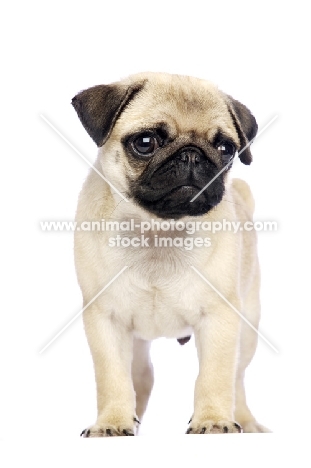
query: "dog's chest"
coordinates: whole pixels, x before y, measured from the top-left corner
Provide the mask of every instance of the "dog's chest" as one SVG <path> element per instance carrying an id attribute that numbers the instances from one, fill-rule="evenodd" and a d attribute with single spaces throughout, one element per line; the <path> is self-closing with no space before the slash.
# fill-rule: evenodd
<path id="1" fill-rule="evenodd" d="M 198 322 L 203 311 L 205 290 L 203 284 L 194 281 L 194 273 L 191 267 L 198 254 L 193 251 L 189 252 L 178 249 L 152 249 L 124 249 L 121 255 L 120 249 L 117 253 L 119 263 L 127 266 L 127 270 L 123 273 L 122 290 L 117 292 L 117 286 L 111 288 L 111 299 L 113 300 L 114 312 L 126 325 L 131 327 L 137 336 L 148 340 L 163 336 L 168 337 L 179 337 L 191 334 L 193 326 Z"/>

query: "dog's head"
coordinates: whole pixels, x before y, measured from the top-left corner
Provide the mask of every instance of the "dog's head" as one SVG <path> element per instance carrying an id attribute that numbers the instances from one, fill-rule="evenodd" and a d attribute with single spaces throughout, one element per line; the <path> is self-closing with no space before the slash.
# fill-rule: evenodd
<path id="1" fill-rule="evenodd" d="M 252 158 L 248 143 L 255 137 L 257 130 L 256 120 L 245 106 L 219 90 L 209 82 L 195 78 L 175 75 L 152 73 L 146 73 L 132 76 L 118 83 L 96 86 L 81 92 L 73 98 L 72 103 L 84 127 L 100 149 L 99 160 L 105 177 L 127 196 L 147 211 L 163 218 L 180 218 L 184 216 L 198 216 L 206 213 L 220 202 L 225 190 L 226 176 L 236 153 L 244 164 L 251 164 Z M 205 187 L 198 197 L 194 197 Z"/>

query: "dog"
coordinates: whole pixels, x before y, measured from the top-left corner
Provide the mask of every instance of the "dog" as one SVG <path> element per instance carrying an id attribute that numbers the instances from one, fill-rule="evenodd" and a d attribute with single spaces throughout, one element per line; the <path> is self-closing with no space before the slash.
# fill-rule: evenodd
<path id="1" fill-rule="evenodd" d="M 199 372 L 195 385 L 193 412 L 186 434 L 271 432 L 258 423 L 247 406 L 244 387 L 244 372 L 255 352 L 257 344 L 257 329 L 260 317 L 259 284 L 260 280 L 255 231 L 211 231 L 206 239 L 205 223 L 251 221 L 254 209 L 253 197 L 245 181 L 230 178 L 230 169 L 237 154 L 241 162 L 248 165 L 252 160 L 250 145 L 257 132 L 256 120 L 247 107 L 218 89 L 214 84 L 198 78 L 162 73 L 140 73 L 111 84 L 95 86 L 78 93 L 71 102 L 85 129 L 98 147 L 98 157 L 84 184 L 79 198 L 76 219 L 79 226 L 84 222 L 114 221 L 118 235 L 106 229 L 87 231 L 78 228 L 75 233 L 75 265 L 84 303 L 83 322 L 95 369 L 98 416 L 95 424 L 81 432 L 83 437 L 130 436 L 137 434 L 153 385 L 153 368 L 150 358 L 150 343 L 158 337 L 175 338 L 183 345 L 194 335 L 199 361 Z M 159 245 L 160 229 L 149 230 L 147 238 L 142 238 L 140 228 L 149 224 L 165 226 L 164 236 L 172 242 Z M 194 224 L 198 229 L 190 235 L 180 227 Z M 131 225 L 134 229 L 122 230 L 122 225 Z M 185 242 L 192 238 L 193 249 Z"/>

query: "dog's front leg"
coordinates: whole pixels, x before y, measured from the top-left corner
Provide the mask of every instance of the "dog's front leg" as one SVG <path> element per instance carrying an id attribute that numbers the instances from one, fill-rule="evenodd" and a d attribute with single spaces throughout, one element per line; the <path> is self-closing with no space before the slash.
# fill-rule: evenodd
<path id="1" fill-rule="evenodd" d="M 199 374 L 195 385 L 194 412 L 187 433 L 192 434 L 241 432 L 241 428 L 233 419 L 235 395 L 235 384 L 240 325 L 240 318 L 228 305 L 217 306 L 201 319 L 199 326 L 194 330 L 199 361 Z"/>
<path id="2" fill-rule="evenodd" d="M 84 325 L 94 364 L 97 389 L 97 401 L 98 415 L 96 423 L 83 431 L 81 435 L 89 437 L 125 436 L 134 435 L 137 420 L 135 412 L 135 394 L 131 374 L 131 366 L 133 354 L 133 334 L 115 318 L 113 312 L 109 313 L 103 311 L 96 305 L 92 305 L 83 313 Z"/>

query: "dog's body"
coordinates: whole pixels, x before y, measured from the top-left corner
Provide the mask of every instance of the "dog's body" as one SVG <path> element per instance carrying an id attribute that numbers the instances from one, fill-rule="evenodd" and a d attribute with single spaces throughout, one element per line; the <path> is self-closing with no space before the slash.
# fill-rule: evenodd
<path id="1" fill-rule="evenodd" d="M 211 84 L 201 80 L 165 74 L 140 74 L 118 84 L 92 88 L 77 95 L 72 102 L 84 126 L 100 148 L 95 166 L 130 202 L 125 201 L 96 172 L 91 171 L 81 192 L 76 219 L 80 223 L 87 221 L 112 220 L 120 223 L 134 220 L 135 229 L 131 231 L 76 232 L 75 245 L 76 268 L 85 306 L 90 303 L 84 313 L 84 324 L 94 363 L 97 386 L 98 418 L 96 424 L 84 432 L 85 436 L 132 435 L 135 431 L 137 419 L 143 416 L 153 384 L 153 371 L 149 356 L 150 341 L 159 337 L 182 338 L 194 334 L 198 351 L 200 370 L 196 384 L 194 413 L 187 433 L 241 432 L 241 426 L 245 432 L 266 432 L 265 428 L 257 423 L 246 405 L 243 382 L 244 372 L 256 349 L 257 335 L 240 317 L 239 312 L 257 329 L 259 319 L 259 272 L 255 231 L 209 232 L 210 246 L 189 248 L 155 246 L 155 238 L 164 234 L 165 238 L 189 237 L 185 231 L 169 230 L 165 232 L 148 231 L 149 247 L 111 247 L 108 239 L 112 236 L 140 238 L 140 223 L 152 220 L 211 221 L 248 221 L 252 219 L 253 199 L 247 184 L 239 179 L 229 180 L 226 169 L 216 178 L 221 169 L 232 160 L 232 149 L 241 150 L 256 134 L 257 126 L 254 118 L 246 108 L 219 91 Z M 214 176 L 216 180 L 195 200 L 191 200 Z M 252 159 L 247 147 L 240 159 L 248 165 Z M 206 238 L 206 232 L 199 227 L 194 237 Z M 127 267 L 118 278 L 110 282 L 124 267 Z M 92 302 L 93 298 L 105 287 L 101 294 Z"/>

